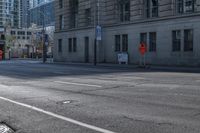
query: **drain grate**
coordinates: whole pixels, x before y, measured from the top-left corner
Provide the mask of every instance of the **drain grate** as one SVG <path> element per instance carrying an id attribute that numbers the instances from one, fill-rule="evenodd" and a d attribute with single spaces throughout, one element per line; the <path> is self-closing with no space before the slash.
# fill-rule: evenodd
<path id="1" fill-rule="evenodd" d="M 0 133 L 14 133 L 14 129 L 13 131 L 10 127 L 3 123 L 0 123 Z"/>

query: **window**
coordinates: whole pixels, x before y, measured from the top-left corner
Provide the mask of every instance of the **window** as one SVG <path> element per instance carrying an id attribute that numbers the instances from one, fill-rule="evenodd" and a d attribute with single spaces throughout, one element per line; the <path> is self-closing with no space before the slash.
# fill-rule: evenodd
<path id="1" fill-rule="evenodd" d="M 122 35 L 122 50 L 123 52 L 127 52 L 128 50 L 128 36 L 129 35 L 126 34 Z"/>
<path id="2" fill-rule="evenodd" d="M 32 33 L 31 32 L 27 32 L 27 35 L 31 35 Z"/>
<path id="3" fill-rule="evenodd" d="M 69 38 L 68 41 L 68 51 L 71 52 L 76 52 L 77 50 L 77 39 L 75 38 Z"/>
<path id="4" fill-rule="evenodd" d="M 86 26 L 92 25 L 91 24 L 91 9 L 89 8 L 87 9 L 85 9 L 85 14 L 86 24 L 85 22 Z"/>
<path id="5" fill-rule="evenodd" d="M 77 39 L 75 38 L 73 38 L 73 52 L 76 52 L 77 50 Z"/>
<path id="6" fill-rule="evenodd" d="M 72 38 L 69 38 L 68 41 L 68 51 L 71 52 L 72 52 Z"/>
<path id="7" fill-rule="evenodd" d="M 159 4 L 158 6 L 158 0 L 144 0 L 144 4 L 145 8 L 144 7 L 145 11 L 145 17 L 148 18 L 154 17 L 158 17 L 158 8 Z"/>
<path id="8" fill-rule="evenodd" d="M 3 33 L 0 37 L 1 40 L 5 40 L 5 35 Z"/>
<path id="9" fill-rule="evenodd" d="M 156 52 L 156 32 L 150 32 L 149 35 L 149 51 L 152 52 Z"/>
<path id="10" fill-rule="evenodd" d="M 185 0 L 185 12 L 194 12 L 194 4 L 195 4 L 194 0 Z"/>
<path id="11" fill-rule="evenodd" d="M 118 52 L 120 51 L 120 44 L 121 38 L 120 40 L 120 35 L 115 35 L 115 51 Z"/>
<path id="12" fill-rule="evenodd" d="M 59 23 L 60 25 L 59 24 L 60 28 L 59 26 L 60 30 L 64 29 L 64 19 L 63 15 L 60 15 L 59 19 Z"/>
<path id="13" fill-rule="evenodd" d="M 59 7 L 62 8 L 63 8 L 63 0 L 59 0 Z"/>
<path id="14" fill-rule="evenodd" d="M 183 9 L 184 5 L 183 0 L 177 0 L 176 3 L 176 7 L 177 5 L 176 10 L 177 8 L 177 13 L 183 13 Z"/>
<path id="15" fill-rule="evenodd" d="M 115 51 L 118 52 L 128 52 L 128 35 L 126 34 L 122 34 L 124 35 L 115 35 Z"/>
<path id="16" fill-rule="evenodd" d="M 20 31 L 17 32 L 18 35 L 22 35 Z"/>
<path id="17" fill-rule="evenodd" d="M 71 0 L 69 1 L 70 13 L 70 27 L 73 28 L 77 27 L 78 25 L 78 10 L 79 4 L 78 0 Z"/>
<path id="18" fill-rule="evenodd" d="M 184 31 L 184 51 L 187 51 L 185 52 L 189 51 L 193 51 L 193 30 L 189 29 L 185 30 Z"/>
<path id="19" fill-rule="evenodd" d="M 176 12 L 180 14 L 185 13 L 195 12 L 194 11 L 195 0 L 176 0 Z"/>
<path id="20" fill-rule="evenodd" d="M 143 43 L 147 44 L 147 33 L 141 33 L 140 36 L 140 43 Z"/>
<path id="21" fill-rule="evenodd" d="M 17 33 L 15 31 L 11 31 L 11 35 L 15 35 Z"/>
<path id="22" fill-rule="evenodd" d="M 181 51 L 181 31 L 179 30 L 175 30 L 177 31 L 172 31 L 172 51 L 174 52 Z"/>
<path id="23" fill-rule="evenodd" d="M 62 39 L 59 39 L 58 42 L 58 52 L 62 52 Z"/>
<path id="24" fill-rule="evenodd" d="M 120 21 L 122 22 L 126 21 L 130 21 L 130 0 L 120 0 L 119 3 L 119 9 Z"/>

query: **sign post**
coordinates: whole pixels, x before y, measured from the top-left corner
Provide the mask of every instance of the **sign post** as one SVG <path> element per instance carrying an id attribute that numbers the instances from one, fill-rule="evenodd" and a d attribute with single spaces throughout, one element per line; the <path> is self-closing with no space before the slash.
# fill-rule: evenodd
<path id="1" fill-rule="evenodd" d="M 142 57 L 140 61 L 140 65 L 144 67 L 146 66 L 146 60 L 145 55 L 147 51 L 147 47 L 145 43 L 142 42 L 139 47 L 139 51 L 141 55 L 141 57 Z"/>

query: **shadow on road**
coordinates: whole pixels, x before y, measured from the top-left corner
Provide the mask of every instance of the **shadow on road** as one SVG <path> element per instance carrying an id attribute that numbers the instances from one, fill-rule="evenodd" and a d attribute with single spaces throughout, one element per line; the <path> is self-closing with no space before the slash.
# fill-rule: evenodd
<path id="1" fill-rule="evenodd" d="M 0 76 L 4 76 L 13 78 L 28 79 L 36 79 L 61 76 L 73 76 L 94 75 L 110 74 L 115 73 L 133 73 L 131 74 L 138 73 L 149 73 L 166 72 L 170 72 L 189 73 L 199 73 L 200 69 L 184 68 L 161 67 L 157 67 L 139 68 L 135 66 L 124 66 L 112 65 L 100 64 L 96 66 L 94 66 L 91 64 L 55 64 L 50 63 L 44 64 L 40 62 L 36 61 L 13 61 L 8 62 L 0 63 Z"/>

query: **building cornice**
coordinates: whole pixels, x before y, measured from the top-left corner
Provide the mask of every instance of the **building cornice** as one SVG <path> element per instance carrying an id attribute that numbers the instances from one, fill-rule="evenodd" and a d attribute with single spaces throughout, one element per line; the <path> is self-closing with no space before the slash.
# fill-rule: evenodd
<path id="1" fill-rule="evenodd" d="M 132 21 L 121 23 L 109 24 L 101 26 L 104 28 L 113 27 L 115 27 L 128 25 L 141 24 L 150 23 L 162 21 L 171 20 L 180 19 L 187 18 L 200 17 L 200 12 L 196 12 L 198 13 L 188 14 L 176 15 L 172 16 L 164 17 L 155 18 L 143 19 Z M 69 32 L 73 31 L 84 30 L 94 29 L 94 26 L 89 26 L 91 27 L 81 27 L 70 29 L 66 29 L 59 31 L 55 31 L 55 33 Z"/>

